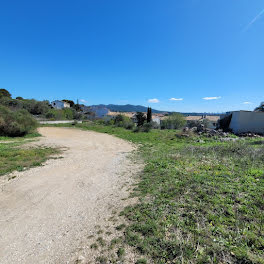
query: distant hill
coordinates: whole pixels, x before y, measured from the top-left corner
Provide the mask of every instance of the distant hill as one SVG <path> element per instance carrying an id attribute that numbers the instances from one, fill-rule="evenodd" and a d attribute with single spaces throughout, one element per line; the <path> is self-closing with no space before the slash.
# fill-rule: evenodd
<path id="1" fill-rule="evenodd" d="M 139 105 L 130 105 L 132 104 L 122 105 L 109 104 L 107 105 L 102 104 L 98 105 L 92 105 L 95 106 L 104 107 L 108 109 L 113 112 L 147 112 L 147 107 Z M 194 116 L 197 115 L 221 115 L 218 113 L 182 113 L 182 114 L 187 116 L 190 115 Z M 163 111 L 152 109 L 152 112 L 155 113 L 172 113 L 174 112 L 167 111 Z"/>
<path id="2" fill-rule="evenodd" d="M 95 106 L 106 107 L 108 109 L 113 112 L 147 112 L 147 107 L 138 105 L 129 105 L 131 104 L 123 105 L 117 105 L 111 104 L 105 105 L 101 104 L 99 105 L 92 105 Z M 155 113 L 163 113 L 167 111 L 161 111 L 153 109 L 152 108 L 152 112 Z"/>

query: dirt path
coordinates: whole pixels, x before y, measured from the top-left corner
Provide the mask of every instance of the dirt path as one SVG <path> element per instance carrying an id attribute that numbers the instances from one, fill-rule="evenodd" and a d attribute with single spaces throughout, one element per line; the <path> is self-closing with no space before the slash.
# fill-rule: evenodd
<path id="1" fill-rule="evenodd" d="M 4 185 L 0 191 L 0 264 L 18 263 L 22 264 L 41 263 L 68 263 L 77 248 L 84 243 L 87 237 L 96 225 L 108 219 L 113 209 L 121 205 L 121 198 L 128 194 L 122 186 L 130 180 L 134 170 L 133 166 L 127 157 L 127 153 L 133 151 L 133 146 L 127 142 L 109 135 L 64 128 L 48 128 L 41 128 L 40 132 L 44 137 L 40 140 L 40 144 L 66 147 L 68 149 L 63 154 L 64 159 L 48 160 L 44 166 L 17 173 L 17 178 Z"/>

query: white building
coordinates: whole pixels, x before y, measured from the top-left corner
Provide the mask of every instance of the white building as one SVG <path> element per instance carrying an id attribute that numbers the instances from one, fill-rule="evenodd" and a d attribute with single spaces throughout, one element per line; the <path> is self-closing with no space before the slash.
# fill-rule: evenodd
<path id="1" fill-rule="evenodd" d="M 251 133 L 264 134 L 264 112 L 241 111 L 240 111 L 235 111 L 231 113 L 232 115 L 231 121 L 229 127 L 232 131 L 232 132 L 236 134 L 245 133 Z"/>
<path id="2" fill-rule="evenodd" d="M 66 102 L 58 100 L 54 100 L 56 101 L 52 101 L 51 104 L 53 108 L 58 109 L 70 108 L 70 104 Z"/>
<path id="3" fill-rule="evenodd" d="M 159 127 L 161 123 L 161 121 L 160 117 L 156 116 L 155 115 L 152 119 L 153 123 L 154 121 Z"/>

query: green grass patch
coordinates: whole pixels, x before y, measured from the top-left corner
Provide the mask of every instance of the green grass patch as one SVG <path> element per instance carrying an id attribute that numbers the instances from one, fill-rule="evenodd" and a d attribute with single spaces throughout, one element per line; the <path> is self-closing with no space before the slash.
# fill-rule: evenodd
<path id="1" fill-rule="evenodd" d="M 81 128 L 111 134 L 138 144 L 140 156 L 145 163 L 145 167 L 140 176 L 140 180 L 133 194 L 139 197 L 139 202 L 135 205 L 127 207 L 122 213 L 129 223 L 125 229 L 124 234 L 125 242 L 136 249 L 140 255 L 145 255 L 155 263 L 264 263 L 264 146 L 261 140 L 246 139 L 233 142 L 222 142 L 216 138 L 201 138 L 196 136 L 188 138 L 176 137 L 177 131 L 169 130 L 154 130 L 149 133 L 136 133 L 125 129 L 89 123 L 75 126 Z M 138 263 L 147 263 L 144 261 L 139 259 Z M 202 144 L 198 140 L 202 139 Z"/>
<path id="2" fill-rule="evenodd" d="M 60 153 L 57 149 L 46 147 L 38 147 L 26 148 L 24 149 L 22 145 L 27 142 L 30 142 L 25 140 L 27 138 L 32 138 L 40 135 L 38 133 L 33 135 L 29 135 L 23 138 L 13 138 L 1 137 L 0 140 L 0 152 L 0 176 L 4 174 L 9 173 L 15 170 L 21 171 L 27 168 L 35 166 L 39 166 L 48 159 L 52 155 Z"/>

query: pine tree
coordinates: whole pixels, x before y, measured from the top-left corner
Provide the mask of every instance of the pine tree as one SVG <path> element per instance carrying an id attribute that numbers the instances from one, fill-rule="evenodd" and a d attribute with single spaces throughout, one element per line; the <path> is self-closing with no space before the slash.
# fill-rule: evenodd
<path id="1" fill-rule="evenodd" d="M 152 120 L 152 111 L 151 107 L 148 107 L 147 112 L 147 123 L 150 123 Z"/>

